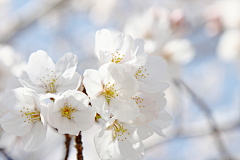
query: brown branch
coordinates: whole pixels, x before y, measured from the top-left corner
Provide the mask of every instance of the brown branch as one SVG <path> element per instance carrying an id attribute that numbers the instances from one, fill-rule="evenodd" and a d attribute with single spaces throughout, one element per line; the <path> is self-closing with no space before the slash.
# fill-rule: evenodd
<path id="1" fill-rule="evenodd" d="M 204 113 L 207 118 L 208 121 L 212 129 L 214 137 L 218 145 L 218 147 L 221 155 L 222 152 L 226 157 L 223 158 L 230 160 L 232 159 L 230 155 L 224 145 L 220 137 L 220 133 L 217 127 L 217 125 L 211 111 L 206 103 L 197 96 L 182 80 L 176 80 L 175 78 L 174 82 L 179 89 L 181 89 L 180 86 L 180 84 L 182 84 L 188 92 L 189 93 L 190 93 L 192 97 L 198 105 L 199 107 Z"/>
<path id="2" fill-rule="evenodd" d="M 83 152 L 82 154 L 83 149 L 82 142 L 81 131 L 80 131 L 78 136 L 75 136 L 75 140 L 76 144 L 75 146 L 77 150 L 77 160 L 83 160 Z"/>
<path id="3" fill-rule="evenodd" d="M 70 134 L 65 134 L 65 145 L 66 149 L 65 158 L 63 159 L 67 160 L 68 159 L 70 147 L 68 146 L 70 146 L 71 138 L 69 135 Z"/>

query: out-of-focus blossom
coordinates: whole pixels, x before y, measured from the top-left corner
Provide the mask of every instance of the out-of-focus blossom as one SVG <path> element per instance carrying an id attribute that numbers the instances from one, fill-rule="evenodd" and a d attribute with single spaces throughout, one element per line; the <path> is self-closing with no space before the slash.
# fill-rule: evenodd
<path id="1" fill-rule="evenodd" d="M 152 8 L 146 11 L 141 14 L 137 14 L 130 17 L 128 21 L 130 21 L 125 25 L 124 30 L 124 32 L 131 35 L 135 38 L 151 39 L 155 39 L 159 37 L 160 36 L 162 36 L 163 39 L 167 38 L 163 35 L 169 34 L 170 30 L 169 30 L 170 25 L 168 17 L 169 13 L 170 12 L 166 9 L 162 7 L 154 7 L 156 8 Z"/>
<path id="2" fill-rule="evenodd" d="M 168 61 L 171 61 L 178 64 L 186 64 L 190 62 L 194 57 L 195 53 L 194 49 L 191 44 L 187 39 L 175 39 L 166 43 L 163 48 L 162 51 L 161 55 Z"/>
<path id="3" fill-rule="evenodd" d="M 240 27 L 240 1 L 217 1 L 217 3 L 216 4 L 219 10 L 220 17 L 222 22 L 225 29 L 236 29 Z"/>
<path id="4" fill-rule="evenodd" d="M 224 32 L 219 41 L 219 43 L 217 47 L 217 53 L 219 58 L 224 61 L 228 62 L 235 61 L 239 62 L 240 58 L 240 30 L 234 29 L 236 30 L 228 30 Z"/>
<path id="5" fill-rule="evenodd" d="M 205 10 L 204 15 L 207 22 L 205 26 L 205 31 L 208 36 L 214 36 L 218 34 L 223 30 L 223 26 L 222 22 L 219 7 L 218 9 L 217 5 L 212 5 L 205 8 Z"/>
<path id="6" fill-rule="evenodd" d="M 16 53 L 16 52 L 11 46 L 7 45 L 0 45 L 0 92 L 5 90 L 8 89 L 12 89 L 20 86 L 20 83 L 18 82 L 16 77 L 24 77 L 26 76 L 25 73 L 27 66 L 27 65 L 23 60 L 22 62 L 22 58 L 19 53 Z"/>
<path id="7" fill-rule="evenodd" d="M 92 0 L 92 6 L 89 13 L 89 16 L 93 23 L 97 25 L 100 24 L 104 24 L 108 20 L 111 15 L 111 13 L 115 7 L 117 2 L 116 0 L 104 0 L 100 1 L 96 0 Z"/>

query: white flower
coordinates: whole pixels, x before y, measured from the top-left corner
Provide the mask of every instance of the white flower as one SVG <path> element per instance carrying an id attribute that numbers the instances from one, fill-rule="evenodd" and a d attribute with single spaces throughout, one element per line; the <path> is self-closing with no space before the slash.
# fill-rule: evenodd
<path id="1" fill-rule="evenodd" d="M 101 64 L 106 64 L 104 63 L 112 62 L 120 64 L 124 64 L 128 69 L 132 67 L 138 67 L 145 64 L 147 55 L 143 53 L 144 47 L 144 41 L 140 39 L 133 40 L 133 39 L 130 35 L 126 35 L 122 33 L 115 36 L 112 35 L 109 30 L 103 29 L 101 31 L 97 31 L 95 38 L 95 52 L 100 61 Z"/>
<path id="2" fill-rule="evenodd" d="M 144 157 L 144 147 L 142 141 L 143 140 L 149 137 L 153 134 L 153 132 L 150 126 L 146 123 L 145 124 L 145 119 L 143 115 L 138 116 L 135 120 L 131 120 L 127 122 L 122 122 L 114 118 L 109 119 L 109 120 L 103 127 L 103 128 L 98 131 L 94 138 L 95 146 L 98 154 L 100 158 L 106 160 L 111 159 L 112 156 L 115 148 L 115 149 L 123 158 L 131 160 L 136 160 L 140 159 Z"/>
<path id="3" fill-rule="evenodd" d="M 117 118 L 122 121 L 127 121 L 136 117 L 139 116 L 139 109 L 134 100 L 130 98 L 135 95 L 139 88 L 137 81 L 134 76 L 127 72 L 126 73 L 123 66 L 113 63 L 109 63 L 101 66 L 97 72 L 97 70 L 89 69 L 84 72 L 83 84 L 85 87 L 88 95 L 91 99 L 91 104 L 96 107 L 97 111 L 103 118 L 107 119 L 110 117 L 110 113 L 114 115 Z"/>
<path id="4" fill-rule="evenodd" d="M 65 91 L 69 89 L 76 90 L 80 85 L 81 80 L 81 76 L 76 72 L 75 73 L 78 61 L 77 57 L 75 56 L 71 53 L 67 53 L 61 58 L 58 61 L 55 66 L 52 60 L 48 55 L 46 52 L 39 50 L 38 52 L 32 53 L 29 59 L 27 72 L 30 79 L 31 80 L 25 80 L 19 79 L 19 80 L 24 87 L 33 89 L 34 90 L 39 94 L 48 93 L 52 93 L 61 92 Z"/>
<path id="5" fill-rule="evenodd" d="M 149 124 L 156 134 L 157 133 L 159 136 L 166 137 L 162 132 L 162 128 L 163 129 L 169 126 L 172 120 L 172 118 L 170 114 L 164 109 L 167 103 L 166 99 L 164 98 L 165 94 L 163 92 L 153 93 L 149 93 L 139 92 L 131 99 L 135 100 L 136 103 L 139 107 L 140 111 L 145 117 L 145 122 Z"/>
<path id="6" fill-rule="evenodd" d="M 37 94 L 37 93 L 32 90 L 23 88 L 18 88 L 11 91 L 9 96 L 6 97 L 6 105 L 5 105 L 10 112 L 6 113 L 0 120 L 1 127 L 6 131 L 6 132 L 15 134 L 18 136 L 23 136 L 23 147 L 25 151 L 33 151 L 39 148 L 43 143 L 46 137 L 46 120 L 47 109 L 46 105 L 44 101 L 40 100 Z"/>
<path id="7" fill-rule="evenodd" d="M 139 90 L 143 92 L 154 93 L 163 91 L 169 87 L 169 84 L 165 83 L 166 82 L 161 82 L 163 79 L 167 69 L 167 65 L 166 62 L 164 62 L 162 58 L 157 56 L 151 56 L 147 58 L 147 61 L 145 65 L 140 67 L 136 70 L 134 75 L 137 80 L 138 80 L 139 86 Z"/>
<path id="8" fill-rule="evenodd" d="M 65 92 L 60 96 L 56 96 L 55 99 L 54 103 L 50 103 L 48 104 L 49 110 L 49 122 L 53 127 L 57 128 L 59 133 L 62 134 L 70 134 L 75 135 L 79 134 L 79 131 L 84 131 L 90 129 L 93 125 L 95 121 L 95 111 L 93 107 L 89 106 L 89 97 L 84 94 L 84 93 L 77 91 L 71 90 L 69 90 Z"/>
<path id="9" fill-rule="evenodd" d="M 165 107 L 166 103 L 167 103 L 165 98 L 164 97 L 165 94 L 163 92 L 153 93 L 149 93 L 139 92 L 133 96 L 132 99 L 135 100 L 135 101 L 139 108 L 141 113 L 144 115 L 147 123 L 151 121 L 159 118 L 159 114 L 160 110 L 161 110 Z"/>

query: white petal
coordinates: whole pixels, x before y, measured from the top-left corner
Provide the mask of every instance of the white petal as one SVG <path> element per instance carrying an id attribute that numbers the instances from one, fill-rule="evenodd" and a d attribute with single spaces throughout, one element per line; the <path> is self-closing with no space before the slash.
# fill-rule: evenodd
<path id="1" fill-rule="evenodd" d="M 38 149 L 44 142 L 46 138 L 47 127 L 44 127 L 42 123 L 42 122 L 38 121 L 40 122 L 35 122 L 33 126 L 31 131 L 26 134 L 23 138 L 23 147 L 25 151 L 34 151 Z"/>
<path id="2" fill-rule="evenodd" d="M 170 124 L 172 120 L 172 118 L 170 114 L 164 109 L 158 114 L 160 114 L 158 119 L 152 121 L 148 123 L 151 126 L 155 133 L 156 133 L 160 136 L 166 137 L 165 136 L 162 132 L 162 129 L 165 128 L 170 125 Z"/>
<path id="3" fill-rule="evenodd" d="M 40 105 L 39 103 L 36 103 L 36 98 L 39 102 L 40 100 L 38 97 L 38 95 L 35 91 L 26 89 L 24 90 L 23 88 L 22 93 L 25 100 L 25 103 L 31 106 L 35 104 Z"/>
<path id="4" fill-rule="evenodd" d="M 128 120 L 135 119 L 140 114 L 139 107 L 137 106 L 135 101 L 129 98 L 129 100 L 124 102 L 115 98 L 115 99 L 112 98 L 109 103 L 110 110 L 113 115 L 119 120 L 123 122 L 130 121 Z"/>
<path id="5" fill-rule="evenodd" d="M 164 91 L 168 88 L 169 88 L 170 85 L 169 84 L 164 82 L 152 83 L 147 83 L 139 81 L 138 82 L 139 86 L 139 90 L 142 92 L 153 93 Z"/>
<path id="6" fill-rule="evenodd" d="M 144 147 L 142 143 L 142 142 L 137 143 L 133 144 L 129 142 L 131 141 L 125 140 L 121 141 L 121 140 L 117 141 L 116 140 L 116 144 L 115 146 L 116 150 L 118 153 L 119 154 L 125 159 L 132 160 L 139 160 L 144 157 L 144 152 L 143 154 L 144 148 Z"/>
<path id="7" fill-rule="evenodd" d="M 2 124 L 1 126 L 6 132 L 16 134 L 18 136 L 22 136 L 24 135 L 31 130 L 32 126 L 32 123 L 23 122 L 26 120 L 24 118 L 15 116 L 15 115 L 10 112 L 9 112 L 7 113 L 0 119 L 0 123 Z"/>
<path id="8" fill-rule="evenodd" d="M 90 69 L 86 69 L 88 70 L 85 70 L 84 75 L 83 84 L 86 89 L 86 91 L 89 97 L 94 98 L 96 97 L 102 92 L 103 88 L 99 74 L 97 70 Z"/>
<path id="9" fill-rule="evenodd" d="M 112 56 L 112 54 L 108 51 L 104 51 L 100 50 L 99 53 L 99 57 L 100 63 L 101 65 L 106 63 L 111 62 Z"/>
<path id="10" fill-rule="evenodd" d="M 59 133 L 62 134 L 67 134 L 76 135 L 78 134 L 80 130 L 76 124 L 76 123 L 72 121 L 65 117 L 63 117 L 62 120 L 62 124 L 58 126 L 57 127 Z"/>
<path id="11" fill-rule="evenodd" d="M 130 73 L 134 75 L 135 75 L 135 74 L 140 67 L 144 66 L 147 60 L 148 55 L 146 53 L 142 53 L 140 54 L 133 59 L 129 61 L 122 65 L 125 67 L 125 71 Z"/>
<path id="12" fill-rule="evenodd" d="M 27 98 L 26 100 L 22 93 L 29 89 L 23 88 L 17 88 L 12 90 L 11 90 L 9 94 L 5 96 L 5 107 L 10 111 L 14 110 L 18 110 L 19 111 L 23 109 L 23 107 L 25 107 L 31 109 L 35 109 L 35 103 L 31 103 L 29 100 L 27 103 Z M 21 114 L 20 111 L 19 114 Z"/>
<path id="13" fill-rule="evenodd" d="M 165 105 L 166 107 L 167 102 L 166 98 L 162 97 L 163 98 L 158 98 L 160 99 L 156 100 L 156 102 L 158 105 L 159 107 L 160 105 L 160 110 L 164 109 Z"/>
<path id="14" fill-rule="evenodd" d="M 40 85 L 42 84 L 40 80 L 48 74 L 52 72 L 52 71 L 55 72 L 55 65 L 52 60 L 48 55 L 47 53 L 41 50 L 40 50 L 36 52 L 35 52 L 30 55 L 28 65 L 27 72 L 30 79 L 34 84 Z"/>
<path id="15" fill-rule="evenodd" d="M 143 54 L 139 54 L 136 58 L 132 63 L 132 64 L 136 69 L 136 70 L 142 66 L 144 66 L 146 63 L 148 56 L 146 53 L 141 53 Z"/>
<path id="16" fill-rule="evenodd" d="M 110 72 L 109 74 L 109 68 L 111 68 L 115 69 L 117 67 L 121 67 L 121 65 L 118 65 L 114 63 L 109 63 L 105 64 L 101 66 L 100 67 L 98 71 L 99 73 L 100 79 L 102 83 L 101 82 L 101 86 L 103 82 L 103 84 L 108 84 L 109 81 L 111 84 L 115 82 L 111 74 Z M 123 67 L 119 70 L 123 70 L 124 69 Z M 117 70 L 116 72 L 118 72 Z"/>
<path id="17" fill-rule="evenodd" d="M 95 147 L 100 158 L 100 159 L 104 160 L 108 160 L 112 158 L 114 150 L 114 145 L 112 137 L 112 131 L 110 130 L 105 130 L 104 134 L 99 138 L 98 133 L 99 135 L 100 129 L 94 137 L 94 139 Z"/>
<path id="18" fill-rule="evenodd" d="M 41 103 L 40 110 L 41 122 L 42 122 L 44 127 L 48 126 L 47 125 L 47 121 L 48 111 L 48 106 L 46 104 L 42 105 Z"/>
<path id="19" fill-rule="evenodd" d="M 157 56 L 152 56 L 148 57 L 147 61 L 144 67 L 147 71 L 146 72 L 150 74 L 146 77 L 146 81 L 151 81 L 149 82 L 156 83 L 162 81 L 166 73 L 167 69 L 167 64 L 161 57 Z"/>
<path id="20" fill-rule="evenodd" d="M 153 120 L 158 118 L 159 116 L 160 107 L 155 103 L 157 102 L 153 102 L 148 104 L 143 104 L 145 107 L 142 106 L 139 108 L 141 113 L 144 114 L 145 118 L 146 118 L 146 122 L 149 122 Z"/>
<path id="21" fill-rule="evenodd" d="M 118 52 L 120 55 L 124 55 L 123 60 L 122 58 L 121 63 L 125 63 L 133 58 L 134 58 L 135 55 L 132 55 L 132 51 L 131 53 L 133 46 L 134 48 L 134 43 L 133 39 L 130 35 L 126 35 L 122 33 L 120 34 L 115 37 L 114 38 L 113 44 L 114 48 L 114 52 Z"/>
<path id="22" fill-rule="evenodd" d="M 109 50 L 109 46 L 112 40 L 112 37 L 110 31 L 106 29 L 102 29 L 102 30 L 96 32 L 95 39 L 95 52 L 98 57 L 99 58 L 100 58 L 99 53 L 101 51 L 105 51 Z"/>
<path id="23" fill-rule="evenodd" d="M 144 53 L 144 45 L 145 43 L 143 39 L 135 39 L 134 42 L 135 45 L 133 50 L 137 50 L 136 54 L 137 52 L 137 56 L 138 55 L 142 53 Z"/>
<path id="24" fill-rule="evenodd" d="M 72 54 L 72 52 L 71 54 L 70 52 L 65 54 L 57 61 L 56 66 L 56 73 L 57 77 L 61 75 L 61 76 L 65 78 L 63 79 L 68 79 L 68 80 L 72 79 L 73 76 L 76 70 L 77 66 L 78 60 L 77 56 Z"/>
<path id="25" fill-rule="evenodd" d="M 141 139 L 139 140 L 143 140 L 149 137 L 154 133 L 152 129 L 145 121 L 145 117 L 142 115 L 140 115 L 140 116 L 133 120 L 128 122 L 128 125 L 127 125 L 124 123 L 125 124 L 124 127 L 125 129 L 126 127 L 129 131 L 131 128 L 129 127 L 135 127 L 137 129 L 136 132 L 137 136 Z"/>
<path id="26" fill-rule="evenodd" d="M 68 90 L 77 90 L 79 87 L 81 83 L 81 75 L 76 72 L 75 72 L 72 78 L 70 79 L 64 78 L 63 76 L 59 77 L 59 83 L 58 81 L 56 91 L 58 92 L 62 92 Z"/>
<path id="27" fill-rule="evenodd" d="M 75 106 L 76 110 L 82 110 L 88 108 L 89 102 L 89 97 L 85 94 L 82 92 L 73 90 L 69 90 L 65 92 L 61 95 L 64 96 L 65 103 L 66 103 L 72 107 L 73 109 Z"/>
<path id="28" fill-rule="evenodd" d="M 55 128 L 57 128 L 57 127 L 62 125 L 63 121 L 62 123 L 64 117 L 62 117 L 62 113 L 61 112 L 57 112 L 51 113 L 50 111 L 48 119 L 48 123 Z"/>
<path id="29" fill-rule="evenodd" d="M 85 131 L 91 128 L 93 125 L 95 121 L 95 112 L 94 108 L 90 107 L 87 107 L 89 108 L 83 110 L 74 112 L 71 116 L 75 118 L 72 118 L 72 121 L 74 121 L 80 130 L 81 131 Z"/>
<path id="30" fill-rule="evenodd" d="M 100 76 L 103 81 L 104 84 L 108 84 L 109 81 L 110 83 L 115 85 L 114 88 L 119 94 L 120 92 L 119 97 L 131 97 L 137 92 L 139 88 L 138 83 L 135 77 L 131 74 L 127 72 L 125 72 L 125 68 L 123 66 L 114 63 L 110 63 L 103 65 L 99 68 L 99 72 Z"/>
<path id="31" fill-rule="evenodd" d="M 51 112 L 59 112 L 60 108 L 63 108 L 64 104 L 65 106 L 64 96 L 60 95 L 60 96 L 55 97 L 55 100 L 53 106 L 51 110 Z"/>
<path id="32" fill-rule="evenodd" d="M 95 107 L 98 114 L 100 114 L 103 119 L 108 120 L 110 117 L 110 113 L 108 104 L 105 97 L 101 95 L 96 98 L 91 98 L 90 101 L 93 107 Z"/>
<path id="33" fill-rule="evenodd" d="M 166 101 L 163 97 L 164 97 L 164 94 L 162 92 L 150 94 L 148 93 L 139 92 L 134 96 L 134 100 L 139 104 L 137 104 L 139 107 L 141 113 L 145 115 L 146 120 L 144 121 L 149 122 L 153 120 L 158 118 L 159 116 L 159 111 L 165 107 Z"/>
<path id="34" fill-rule="evenodd" d="M 46 93 L 46 90 L 44 88 L 34 84 L 30 79 L 26 79 L 24 80 L 20 78 L 18 79 L 21 84 L 26 88 L 29 88 L 35 91 L 39 94 Z"/>

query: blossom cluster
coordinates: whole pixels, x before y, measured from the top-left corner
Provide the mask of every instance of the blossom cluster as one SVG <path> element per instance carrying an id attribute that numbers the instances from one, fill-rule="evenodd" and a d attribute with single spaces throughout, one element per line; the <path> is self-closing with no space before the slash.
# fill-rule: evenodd
<path id="1" fill-rule="evenodd" d="M 65 134 L 78 135 L 80 131 L 85 131 L 89 129 L 94 125 L 95 119 L 102 118 L 104 122 L 103 126 L 95 135 L 94 140 L 96 149 L 98 154 L 101 159 L 110 159 L 113 155 L 114 150 L 125 159 L 140 159 L 144 157 L 144 147 L 142 141 L 155 133 L 161 136 L 165 137 L 161 130 L 169 125 L 172 119 L 165 109 L 166 101 L 164 97 L 164 91 L 170 86 L 166 83 L 162 82 L 167 68 L 167 64 L 161 57 L 155 56 L 148 57 L 144 52 L 144 41 L 140 39 L 134 39 L 129 35 L 124 34 L 112 35 L 110 31 L 104 29 L 97 32 L 95 38 L 95 52 L 100 62 L 100 66 L 98 70 L 90 69 L 85 70 L 82 78 L 80 74 L 76 72 L 78 60 L 76 56 L 71 53 L 67 53 L 62 57 L 55 64 L 46 52 L 40 50 L 30 55 L 27 69 L 28 79 L 18 79 L 24 87 L 11 90 L 5 98 L 5 104 L 9 112 L 4 115 L 0 120 L 1 127 L 7 132 L 16 134 L 23 137 L 23 146 L 25 151 L 33 151 L 39 148 L 45 142 L 47 130 L 47 124 L 56 129 L 61 134 Z M 47 99 L 53 100 L 51 103 Z"/>

